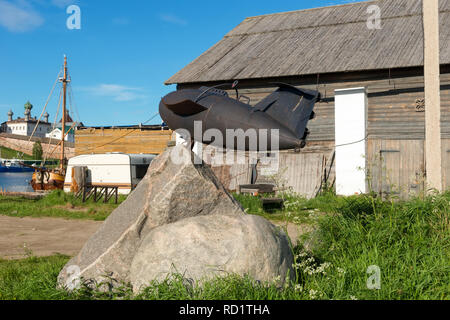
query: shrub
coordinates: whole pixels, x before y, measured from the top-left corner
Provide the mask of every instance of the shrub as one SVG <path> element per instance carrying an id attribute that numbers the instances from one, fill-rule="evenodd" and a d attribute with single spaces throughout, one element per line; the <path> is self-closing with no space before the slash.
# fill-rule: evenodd
<path id="1" fill-rule="evenodd" d="M 32 151 L 33 156 L 34 160 L 42 160 L 43 158 L 43 151 L 41 143 L 38 141 L 34 143 Z"/>

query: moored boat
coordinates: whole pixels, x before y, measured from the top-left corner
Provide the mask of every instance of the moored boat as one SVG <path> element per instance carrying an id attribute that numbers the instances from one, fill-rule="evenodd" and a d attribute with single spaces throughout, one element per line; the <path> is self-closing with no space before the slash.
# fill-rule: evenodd
<path id="1" fill-rule="evenodd" d="M 30 181 L 33 190 L 38 191 L 45 191 L 60 190 L 64 189 L 64 185 L 65 175 L 55 171 L 48 170 L 42 169 L 44 170 L 36 170 L 33 174 L 31 182 Z"/>
<path id="2" fill-rule="evenodd" d="M 63 190 L 66 171 L 66 167 L 67 161 L 64 153 L 65 141 L 66 136 L 69 132 L 65 133 L 66 121 L 69 117 L 68 116 L 66 107 L 67 95 L 67 86 L 70 81 L 68 74 L 67 63 L 67 56 L 64 57 L 63 76 L 59 80 L 62 84 L 62 112 L 61 129 L 60 156 L 60 161 L 59 168 L 54 169 L 40 168 L 36 168 L 31 181 L 31 185 L 34 190 L 37 191 Z"/>
<path id="3" fill-rule="evenodd" d="M 0 172 L 13 173 L 29 172 L 33 172 L 35 169 L 30 166 L 31 167 L 26 167 L 21 165 L 19 160 L 11 159 L 13 160 L 7 159 L 0 159 Z"/>

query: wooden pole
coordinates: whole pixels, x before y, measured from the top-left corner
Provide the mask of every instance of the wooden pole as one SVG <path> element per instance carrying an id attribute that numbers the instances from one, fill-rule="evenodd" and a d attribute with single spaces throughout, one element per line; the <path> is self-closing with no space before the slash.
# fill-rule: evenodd
<path id="1" fill-rule="evenodd" d="M 65 130 L 66 110 L 66 101 L 67 81 L 67 58 L 68 57 L 64 56 L 64 75 L 62 80 L 63 84 L 63 104 L 61 129 L 62 129 L 61 151 L 61 157 L 60 164 L 61 172 L 64 172 L 65 160 L 64 152 L 65 142 Z"/>
<path id="2" fill-rule="evenodd" d="M 442 191 L 442 158 L 441 137 L 440 84 L 439 42 L 439 0 L 423 0 L 424 49 L 424 68 L 425 90 L 425 140 L 425 152 L 426 170 L 427 188 Z"/>

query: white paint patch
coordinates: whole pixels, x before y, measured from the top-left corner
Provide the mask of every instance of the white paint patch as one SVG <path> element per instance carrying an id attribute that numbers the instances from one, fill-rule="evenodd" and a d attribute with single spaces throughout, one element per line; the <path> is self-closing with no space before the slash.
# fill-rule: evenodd
<path id="1" fill-rule="evenodd" d="M 336 159 L 336 191 L 338 195 L 352 195 L 367 192 L 366 183 L 366 152 L 367 118 L 367 93 L 365 87 L 347 89 L 335 90 L 335 127 Z"/>

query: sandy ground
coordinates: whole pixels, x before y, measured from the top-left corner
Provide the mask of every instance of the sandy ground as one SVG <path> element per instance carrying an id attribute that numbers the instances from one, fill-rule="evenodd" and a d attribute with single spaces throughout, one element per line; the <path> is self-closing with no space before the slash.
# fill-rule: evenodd
<path id="1" fill-rule="evenodd" d="M 49 256 L 57 253 L 71 256 L 75 256 L 81 249 L 87 240 L 92 236 L 102 223 L 102 222 L 84 220 L 69 220 L 54 218 L 19 218 L 4 216 L 0 216 L 0 258 L 5 259 L 20 259 L 26 257 L 27 253 L 31 253 L 35 256 Z M 306 231 L 305 229 L 293 224 L 288 224 L 288 233 L 294 244 L 299 236 Z M 279 227 L 283 223 L 277 222 L 272 222 Z"/>
<path id="2" fill-rule="evenodd" d="M 49 256 L 58 253 L 70 256 L 76 255 L 81 249 L 84 244 L 103 222 L 79 220 L 70 220 L 50 218 L 17 218 L 4 216 L 0 216 L 0 258 L 7 259 L 20 259 L 25 257 L 27 251 L 36 256 Z"/>

